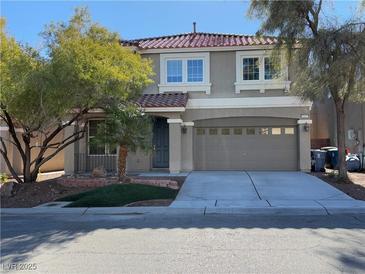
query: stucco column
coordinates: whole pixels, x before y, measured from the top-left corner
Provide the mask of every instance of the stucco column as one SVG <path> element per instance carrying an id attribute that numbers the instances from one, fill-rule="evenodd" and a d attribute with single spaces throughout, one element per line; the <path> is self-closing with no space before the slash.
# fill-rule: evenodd
<path id="1" fill-rule="evenodd" d="M 167 123 L 169 124 L 169 167 L 170 173 L 179 173 L 181 170 L 181 128 L 182 120 L 180 119 L 167 119 Z"/>
<path id="2" fill-rule="evenodd" d="M 65 175 L 73 175 L 75 171 L 75 142 L 65 147 L 64 152 L 64 167 Z M 73 134 L 75 131 L 75 127 L 76 126 L 72 125 L 67 127 L 64 129 L 64 137 L 65 139 L 69 136 Z"/>
<path id="3" fill-rule="evenodd" d="M 312 124 L 312 120 L 298 120 L 298 135 L 299 141 L 298 139 L 299 145 L 299 168 L 301 171 L 308 172 L 311 170 L 311 162 L 310 151 L 311 147 L 310 140 L 310 125 Z"/>
<path id="4" fill-rule="evenodd" d="M 182 127 L 182 170 L 185 171 L 192 171 L 193 169 L 193 136 L 194 122 L 183 122 Z"/>

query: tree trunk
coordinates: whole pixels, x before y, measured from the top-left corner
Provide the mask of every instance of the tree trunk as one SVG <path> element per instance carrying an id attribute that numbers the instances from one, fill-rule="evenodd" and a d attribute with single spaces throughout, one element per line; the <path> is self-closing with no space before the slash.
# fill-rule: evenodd
<path id="1" fill-rule="evenodd" d="M 120 181 L 124 181 L 126 177 L 126 160 L 128 153 L 128 149 L 126 145 L 120 145 L 119 147 L 118 164 L 118 176 Z"/>
<path id="2" fill-rule="evenodd" d="M 344 180 L 342 181 L 346 182 L 348 178 L 347 174 L 346 159 L 345 148 L 346 150 L 345 139 L 345 115 L 344 108 L 341 103 L 341 105 L 336 104 L 337 124 L 337 135 L 338 157 L 338 161 L 339 179 Z"/>
<path id="3" fill-rule="evenodd" d="M 35 176 L 35 179 L 31 171 L 31 152 L 30 145 L 29 143 L 25 143 L 24 151 L 25 153 L 25 158 L 23 162 L 23 182 L 26 183 L 31 183 L 36 181 L 36 177 L 38 176 Z"/>

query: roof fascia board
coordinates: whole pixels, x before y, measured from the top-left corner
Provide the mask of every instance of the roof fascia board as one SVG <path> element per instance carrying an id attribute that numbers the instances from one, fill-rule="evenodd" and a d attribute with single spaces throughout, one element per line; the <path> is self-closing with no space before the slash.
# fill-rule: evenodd
<path id="1" fill-rule="evenodd" d="M 152 112 L 183 112 L 185 111 L 185 107 L 145 107 L 144 106 L 143 111 L 147 113 Z"/>
<path id="2" fill-rule="evenodd" d="M 275 45 L 262 45 L 260 46 L 242 46 L 220 47 L 216 47 L 186 48 L 177 48 L 155 49 L 139 49 L 139 53 L 141 54 L 160 53 L 173 53 L 194 52 L 199 52 L 220 51 L 239 51 L 254 50 L 273 49 Z"/>

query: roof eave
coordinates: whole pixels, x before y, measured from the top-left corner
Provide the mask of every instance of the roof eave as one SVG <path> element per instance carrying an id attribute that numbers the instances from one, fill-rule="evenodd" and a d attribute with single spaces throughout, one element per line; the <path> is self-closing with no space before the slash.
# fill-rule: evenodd
<path id="1" fill-rule="evenodd" d="M 188 52 L 198 52 L 219 51 L 230 51 L 251 50 L 271 50 L 276 46 L 274 45 L 257 45 L 253 46 L 233 46 L 211 47 L 199 47 L 177 48 L 167 48 L 145 49 L 139 49 L 139 53 L 141 54 L 160 53 L 167 53 Z"/>

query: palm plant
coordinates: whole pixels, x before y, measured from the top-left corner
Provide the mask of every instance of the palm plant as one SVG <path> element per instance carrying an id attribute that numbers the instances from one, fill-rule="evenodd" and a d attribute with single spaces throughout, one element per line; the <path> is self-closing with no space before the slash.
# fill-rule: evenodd
<path id="1" fill-rule="evenodd" d="M 139 149 L 146 152 L 151 149 L 152 139 L 152 125 L 150 117 L 144 114 L 140 108 L 136 104 L 130 103 L 127 104 L 123 103 L 114 103 L 105 110 L 107 115 L 105 122 L 99 125 L 95 142 L 106 144 L 112 147 L 119 146 L 118 161 L 118 175 L 120 181 L 126 181 L 126 161 L 129 151 L 135 152 Z"/>

